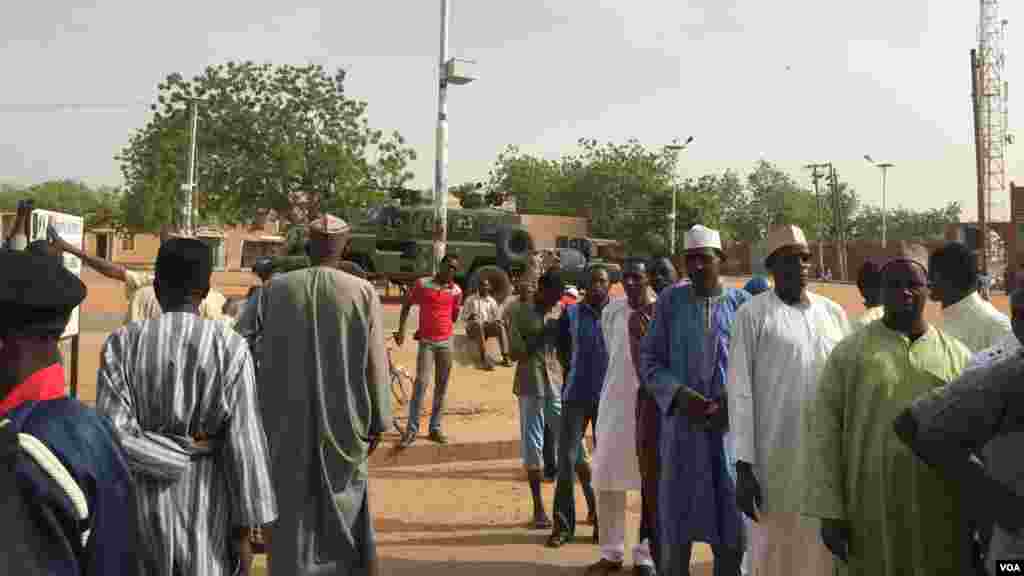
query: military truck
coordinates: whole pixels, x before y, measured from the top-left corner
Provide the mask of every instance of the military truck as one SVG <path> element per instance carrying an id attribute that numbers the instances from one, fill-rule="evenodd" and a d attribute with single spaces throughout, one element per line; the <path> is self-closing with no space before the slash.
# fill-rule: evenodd
<path id="1" fill-rule="evenodd" d="M 571 283 L 581 286 L 585 285 L 586 278 L 589 278 L 589 271 L 592 267 L 600 265 L 608 269 L 610 278 L 613 283 L 621 281 L 621 267 L 620 263 L 624 258 L 624 247 L 621 242 L 613 240 L 585 237 L 577 237 L 559 236 L 556 240 L 556 246 L 559 251 L 562 264 L 563 277 Z M 580 254 L 582 262 L 575 258 L 567 258 L 566 252 Z"/>
<path id="2" fill-rule="evenodd" d="M 525 227 L 521 216 L 513 212 L 484 207 L 480 208 L 449 208 L 446 253 L 460 256 L 460 267 L 455 280 L 464 287 L 474 288 L 480 277 L 492 275 L 497 279 L 496 296 L 505 296 L 526 268 L 530 253 L 535 247 L 534 240 Z M 364 216 L 354 222 L 348 259 L 358 264 L 372 276 L 383 277 L 398 285 L 409 285 L 417 279 L 432 274 L 434 210 L 430 205 L 420 204 L 411 206 L 383 205 L 368 210 Z"/>

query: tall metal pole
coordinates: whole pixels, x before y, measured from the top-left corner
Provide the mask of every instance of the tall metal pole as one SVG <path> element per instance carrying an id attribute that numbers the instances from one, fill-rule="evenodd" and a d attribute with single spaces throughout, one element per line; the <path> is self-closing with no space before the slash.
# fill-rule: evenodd
<path id="1" fill-rule="evenodd" d="M 817 171 L 818 166 L 814 166 L 812 175 L 814 184 L 815 194 L 817 209 L 817 229 L 816 233 L 818 242 L 818 270 L 823 273 L 824 270 L 823 240 L 822 237 L 822 210 L 821 201 L 819 193 L 819 175 Z"/>
<path id="2" fill-rule="evenodd" d="M 193 197 L 196 183 L 195 176 L 197 138 L 197 112 L 198 104 L 197 100 L 193 99 L 192 104 L 191 127 L 191 137 L 189 162 L 188 181 L 185 199 L 182 209 L 183 222 L 185 233 L 191 236 L 194 235 L 193 222 Z"/>
<path id="3" fill-rule="evenodd" d="M 432 271 L 436 274 L 441 260 L 444 256 L 446 251 L 447 221 L 448 141 L 447 100 L 448 79 L 447 74 L 448 52 L 449 48 L 448 17 L 450 10 L 450 0 L 441 0 L 441 22 L 440 43 L 438 111 L 436 134 L 436 158 L 434 191 L 435 217 L 434 255 Z"/>
<path id="4" fill-rule="evenodd" d="M 978 89 L 978 80 L 979 70 L 977 60 L 977 51 L 973 48 L 970 52 L 971 66 L 971 78 L 976 160 L 977 179 L 978 211 L 979 234 L 978 245 L 981 255 L 982 272 L 986 274 L 988 270 L 987 237 L 987 220 L 986 189 L 985 184 L 987 177 L 984 159 L 987 152 L 982 137 L 980 96 Z"/>
<path id="5" fill-rule="evenodd" d="M 672 195 L 671 210 L 668 216 L 669 224 L 669 251 L 670 257 L 675 256 L 676 252 L 676 224 L 677 202 L 677 195 L 678 185 L 674 184 L 672 188 Z"/>
<path id="6" fill-rule="evenodd" d="M 886 248 L 887 243 L 886 239 L 887 229 L 887 210 L 886 195 L 887 173 L 888 168 L 892 165 L 889 164 L 880 165 L 882 172 L 882 200 L 881 243 L 883 250 Z"/>

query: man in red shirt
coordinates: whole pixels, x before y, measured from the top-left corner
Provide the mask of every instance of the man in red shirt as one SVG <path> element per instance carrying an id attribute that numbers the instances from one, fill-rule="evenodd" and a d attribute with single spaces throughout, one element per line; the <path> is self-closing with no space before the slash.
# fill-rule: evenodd
<path id="1" fill-rule="evenodd" d="M 410 409 L 408 425 L 399 445 L 401 449 L 414 444 L 418 433 L 420 409 L 427 382 L 433 369 L 435 380 L 432 411 L 429 426 L 429 439 L 440 444 L 447 444 L 447 439 L 441 430 L 441 417 L 452 363 L 451 344 L 454 323 L 458 317 L 462 301 L 462 291 L 454 281 L 459 262 L 457 256 L 450 254 L 443 257 L 436 276 L 418 279 L 408 294 L 401 309 L 399 331 L 395 334 L 396 342 L 401 347 L 404 343 L 407 319 L 412 306 L 419 306 L 419 325 L 414 337 L 418 342 L 417 367 L 413 395 L 409 405 Z"/>

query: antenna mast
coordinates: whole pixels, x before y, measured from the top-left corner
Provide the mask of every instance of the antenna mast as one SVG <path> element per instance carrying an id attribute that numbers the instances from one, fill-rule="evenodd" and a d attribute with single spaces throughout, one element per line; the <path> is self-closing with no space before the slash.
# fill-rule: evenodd
<path id="1" fill-rule="evenodd" d="M 1006 146 L 1008 142 L 1007 125 L 1007 83 L 1003 78 L 1006 57 L 1004 45 L 1007 21 L 999 19 L 999 0 L 980 0 L 979 48 L 977 55 L 977 127 L 979 158 L 980 202 L 984 209 L 984 217 L 979 216 L 979 222 L 987 223 L 1010 220 L 1006 183 Z M 992 255 L 988 245 L 987 226 L 982 225 L 980 242 L 983 252 L 984 270 L 988 271 L 988 260 Z M 999 206 L 997 213 L 993 213 L 993 206 Z"/>

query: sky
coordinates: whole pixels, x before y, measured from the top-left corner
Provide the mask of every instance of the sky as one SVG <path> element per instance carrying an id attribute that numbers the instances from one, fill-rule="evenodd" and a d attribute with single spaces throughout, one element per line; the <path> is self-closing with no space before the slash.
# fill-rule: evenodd
<path id="1" fill-rule="evenodd" d="M 888 178 L 888 206 L 924 209 L 959 200 L 968 219 L 977 214 L 968 50 L 977 45 L 978 0 L 697 0 L 666 2 L 659 0 L 451 0 L 450 55 L 474 59 L 475 82 L 449 89 L 449 184 L 485 179 L 499 152 L 509 143 L 551 159 L 575 151 L 578 137 L 620 142 L 632 137 L 651 147 L 694 136 L 678 168 L 684 177 L 731 169 L 746 174 L 760 157 L 774 162 L 810 187 L 808 163 L 831 161 L 867 204 L 881 203 L 881 177 L 862 155 L 894 163 Z M 399 131 L 417 151 L 414 186 L 430 188 L 433 178 L 440 16 L 440 0 L 378 0 L 367 2 L 225 0 L 163 4 L 122 0 L 23 3 L 0 19 L 0 66 L 7 80 L 0 94 L 0 181 L 28 184 L 49 179 L 77 179 L 93 185 L 122 182 L 115 155 L 147 120 L 158 82 L 174 71 L 191 78 L 209 65 L 236 60 L 346 68 L 348 95 L 367 101 L 369 121 L 376 128 Z M 1009 20 L 1006 48 L 1010 132 L 1024 121 L 1024 30 L 1015 35 L 1015 22 L 1024 28 L 1024 2 L 1003 1 L 1000 16 Z M 1024 135 L 1008 148 L 1008 179 L 1024 183 Z M 1008 211 L 1008 194 L 995 200 L 994 211 Z M 86 109 L 59 110 L 54 104 L 92 105 Z"/>

